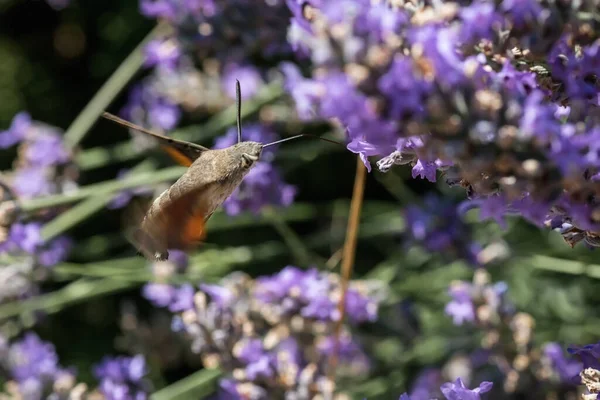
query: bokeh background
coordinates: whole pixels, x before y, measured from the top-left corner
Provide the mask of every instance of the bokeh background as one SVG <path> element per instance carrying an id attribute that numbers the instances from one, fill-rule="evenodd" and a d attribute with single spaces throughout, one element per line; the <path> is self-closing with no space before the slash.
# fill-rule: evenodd
<path id="1" fill-rule="evenodd" d="M 579 389 L 565 375 L 569 364 L 566 346 L 596 342 L 600 328 L 600 262 L 597 252 L 579 244 L 572 249 L 557 232 L 541 230 L 518 217 L 506 217 L 506 228 L 491 220 L 480 221 L 477 209 L 459 215 L 456 207 L 467 198 L 462 188 L 449 188 L 441 177 L 436 183 L 412 178 L 410 166 L 397 166 L 385 174 L 375 170 L 368 174 L 352 279 L 374 282 L 371 288 L 379 306 L 377 319 L 351 327 L 370 359 L 370 372 L 342 381 L 341 389 L 355 398 L 391 399 L 420 385 L 435 394 L 440 384 L 461 377 L 474 388 L 484 379 L 495 383 L 487 398 L 573 398 Z M 15 340 L 30 330 L 54 345 L 61 365 L 77 369 L 77 380 L 95 388 L 98 381 L 93 368 L 105 355 L 144 355 L 153 392 L 164 389 L 203 369 L 203 358 L 191 351 L 187 339 L 171 330 L 171 311 L 155 306 L 142 292 L 147 283 L 163 279 L 173 284 L 215 282 L 232 271 L 241 271 L 253 277 L 275 274 L 288 265 L 339 273 L 339 252 L 343 245 L 356 167 L 356 155 L 340 147 L 308 138 L 278 146 L 273 162 L 286 184 L 297 187 L 293 203 L 274 207 L 261 205 L 259 212 L 216 213 L 208 225 L 207 243 L 190 257 L 188 268 L 161 277 L 161 269 L 137 256 L 123 233 L 124 222 L 135 202 L 120 208 L 101 206 L 79 218 L 71 216 L 58 229 L 72 240 L 72 247 L 59 263 L 29 277 L 39 288 L 22 296 L 4 297 L 0 309 L 0 324 L 6 337 Z M 35 120 L 66 130 L 110 77 L 153 28 L 156 21 L 141 14 L 137 0 L 80 1 L 69 4 L 38 0 L 5 0 L 0 3 L 0 128 L 8 130 L 16 114 L 25 110 Z M 120 172 L 144 162 L 143 170 L 156 171 L 171 168 L 176 164 L 138 136 L 105 120 L 93 120 L 72 156 L 78 172 L 71 175 L 79 186 L 118 181 Z M 222 75 L 205 65 L 200 84 L 176 124 L 188 138 L 210 147 L 236 123 Z M 325 123 L 300 121 L 295 115 L 293 101 L 274 75 L 270 85 L 261 84 L 257 93 L 244 99 L 244 127 L 257 123 L 268 125 L 278 138 L 306 132 L 343 140 L 343 132 Z M 126 117 L 136 86 L 154 72 L 143 67 L 113 92 L 108 110 Z M 0 167 L 9 178 L 18 156 L 17 146 L 1 150 Z M 170 393 L 165 398 L 200 398 L 194 387 L 213 393 L 217 387 L 200 379 L 181 397 Z M 136 199 L 148 200 L 174 179 L 144 185 Z M 480 289 L 477 301 L 472 294 L 462 298 L 457 280 L 470 285 L 475 281 Z M 58 214 L 35 214 L 46 223 L 70 209 L 64 206 Z M 15 282 L 9 276 L 0 281 L 0 289 Z M 68 291 L 70 285 L 84 282 L 81 291 Z M 250 84 L 241 77 L 242 92 Z M 269 60 L 255 61 L 267 69 Z M 11 268 L 10 261 L 3 260 L 2 268 Z M 12 379 L 9 373 L 2 374 L 5 383 Z M 469 315 L 479 313 L 477 323 Z"/>

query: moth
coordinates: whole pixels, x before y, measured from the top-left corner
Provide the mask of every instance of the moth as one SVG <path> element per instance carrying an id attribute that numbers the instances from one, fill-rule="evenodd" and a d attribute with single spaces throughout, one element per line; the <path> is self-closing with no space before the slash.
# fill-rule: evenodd
<path id="1" fill-rule="evenodd" d="M 160 194 L 152 203 L 145 213 L 141 222 L 134 230 L 129 239 L 142 256 L 159 261 L 166 261 L 169 256 L 168 249 L 188 251 L 199 245 L 205 236 L 205 227 L 208 220 L 239 185 L 260 158 L 263 148 L 305 136 L 312 136 L 325 141 L 341 145 L 341 143 L 309 134 L 300 134 L 265 144 L 251 141 L 242 141 L 241 116 L 241 93 L 239 81 L 236 80 L 237 136 L 237 143 L 225 149 L 211 149 L 189 142 L 175 139 L 152 132 L 109 113 L 103 113 L 103 117 L 119 124 L 153 137 L 168 154 L 178 163 L 188 167 L 185 173 L 171 186 Z"/>

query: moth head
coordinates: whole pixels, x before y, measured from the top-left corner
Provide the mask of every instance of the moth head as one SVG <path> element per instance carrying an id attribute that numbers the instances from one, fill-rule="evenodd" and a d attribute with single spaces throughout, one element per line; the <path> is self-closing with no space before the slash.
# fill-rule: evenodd
<path id="1" fill-rule="evenodd" d="M 255 162 L 259 160 L 262 152 L 262 144 L 257 142 L 246 141 L 248 142 L 242 142 L 235 145 L 236 151 L 236 157 L 239 156 L 239 160 L 241 168 L 245 169 L 249 169 L 253 166 Z"/>

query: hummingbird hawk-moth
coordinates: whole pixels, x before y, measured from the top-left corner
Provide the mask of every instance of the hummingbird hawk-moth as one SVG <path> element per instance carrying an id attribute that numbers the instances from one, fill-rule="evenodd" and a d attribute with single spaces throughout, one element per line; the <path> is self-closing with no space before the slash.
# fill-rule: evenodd
<path id="1" fill-rule="evenodd" d="M 241 101 L 239 81 L 236 82 L 237 127 L 238 143 L 223 149 L 210 149 L 197 144 L 171 138 L 155 133 L 105 112 L 103 117 L 153 137 L 174 160 L 188 168 L 184 174 L 171 186 L 160 194 L 152 203 L 129 239 L 139 252 L 147 258 L 162 261 L 167 260 L 169 256 L 168 249 L 188 251 L 197 246 L 205 236 L 205 224 L 219 206 L 229 197 L 260 158 L 264 147 L 305 136 L 314 136 L 307 134 L 301 134 L 266 144 L 250 141 L 242 141 L 241 116 Z M 342 143 L 315 136 L 319 139 L 338 144 Z"/>

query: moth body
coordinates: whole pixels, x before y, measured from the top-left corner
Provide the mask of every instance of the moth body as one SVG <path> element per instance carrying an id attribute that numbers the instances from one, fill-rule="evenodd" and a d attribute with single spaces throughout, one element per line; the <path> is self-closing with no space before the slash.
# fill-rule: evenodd
<path id="1" fill-rule="evenodd" d="M 261 157 L 263 144 L 249 141 L 235 144 L 227 148 L 202 151 L 185 172 L 172 186 L 156 198 L 146 213 L 139 227 L 134 234 L 133 239 L 134 243 L 142 254 L 158 260 L 166 260 L 168 256 L 168 249 L 188 250 L 199 242 L 204 236 L 204 225 L 217 208 L 225 201 L 240 184 L 245 176 Z"/>

